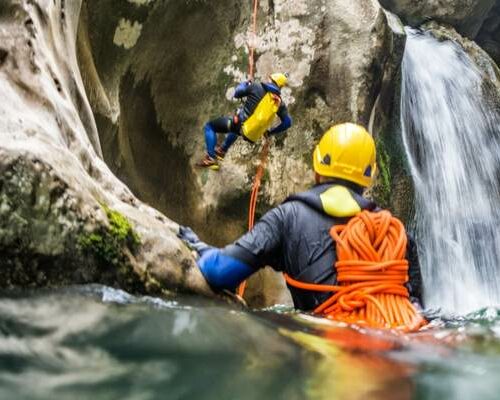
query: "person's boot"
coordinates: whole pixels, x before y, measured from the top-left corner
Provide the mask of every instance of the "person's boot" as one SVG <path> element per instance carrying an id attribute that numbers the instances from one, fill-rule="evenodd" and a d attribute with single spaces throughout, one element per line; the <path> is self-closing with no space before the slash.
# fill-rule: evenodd
<path id="1" fill-rule="evenodd" d="M 206 154 L 204 158 L 195 164 L 196 166 L 197 167 L 202 168 L 206 168 L 211 169 L 216 171 L 219 170 L 219 165 L 217 160 L 211 157 L 207 154 Z"/>
<path id="2" fill-rule="evenodd" d="M 220 161 L 222 161 L 224 158 L 226 153 L 227 152 L 223 150 L 222 146 L 217 145 L 215 148 L 216 158 Z"/>

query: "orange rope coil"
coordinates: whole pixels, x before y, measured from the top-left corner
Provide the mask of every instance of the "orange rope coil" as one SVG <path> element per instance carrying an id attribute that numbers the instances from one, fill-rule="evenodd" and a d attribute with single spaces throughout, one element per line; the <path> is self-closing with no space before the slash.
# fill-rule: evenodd
<path id="1" fill-rule="evenodd" d="M 289 285 L 302 289 L 314 291 L 333 292 L 332 296 L 313 311 L 341 322 L 361 324 L 376 328 L 398 329 L 406 332 L 416 330 L 427 323 L 410 301 L 408 291 L 404 285 L 408 280 L 408 262 L 405 258 L 407 243 L 407 238 L 403 224 L 388 211 L 373 212 L 363 211 L 353 218 L 345 225 L 336 225 L 331 228 L 330 233 L 336 243 L 337 257 L 336 267 L 338 285 L 325 285 L 306 283 L 295 280 L 284 274 Z"/>

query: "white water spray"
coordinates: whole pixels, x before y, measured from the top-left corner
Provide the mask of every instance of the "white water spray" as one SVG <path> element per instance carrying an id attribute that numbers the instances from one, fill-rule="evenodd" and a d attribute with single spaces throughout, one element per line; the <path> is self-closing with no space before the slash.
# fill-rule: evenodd
<path id="1" fill-rule="evenodd" d="M 446 311 L 464 313 L 483 307 L 500 303 L 500 117 L 487 98 L 481 73 L 462 48 L 451 41 L 440 42 L 428 33 L 409 32 L 403 63 L 401 114 L 404 142 L 415 185 L 417 231 L 427 307 L 440 307 Z"/>

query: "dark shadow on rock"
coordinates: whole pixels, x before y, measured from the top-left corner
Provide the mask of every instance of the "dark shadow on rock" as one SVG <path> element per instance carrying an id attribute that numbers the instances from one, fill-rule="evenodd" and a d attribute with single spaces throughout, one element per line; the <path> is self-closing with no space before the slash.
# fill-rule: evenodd
<path id="1" fill-rule="evenodd" d="M 163 210 L 165 214 L 181 224 L 188 225 L 192 224 L 192 210 L 196 207 L 190 194 L 195 192 L 195 177 L 189 165 L 190 161 L 181 147 L 172 145 L 169 139 L 169 133 L 164 131 L 159 125 L 154 103 L 151 96 L 149 84 L 144 81 L 135 83 L 132 75 L 129 71 L 123 78 L 120 88 L 120 128 L 118 136 L 118 145 L 122 153 L 128 155 L 122 160 L 120 168 L 129 172 L 122 177 L 130 186 L 135 193 L 139 193 L 145 202 L 156 205 Z"/>

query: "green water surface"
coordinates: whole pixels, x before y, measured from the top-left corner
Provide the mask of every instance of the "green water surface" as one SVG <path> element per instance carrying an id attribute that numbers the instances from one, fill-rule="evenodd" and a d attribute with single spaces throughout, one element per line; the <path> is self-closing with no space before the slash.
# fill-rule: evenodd
<path id="1" fill-rule="evenodd" d="M 496 308 L 485 309 L 466 317 L 433 320 L 431 328 L 412 335 L 400 335 L 345 326 L 278 307 L 269 310 L 247 311 L 204 299 L 185 298 L 169 301 L 148 297 L 135 297 L 121 291 L 100 286 L 83 286 L 51 291 L 2 293 L 0 297 L 0 399 L 297 399 L 500 399 L 500 315 Z"/>

